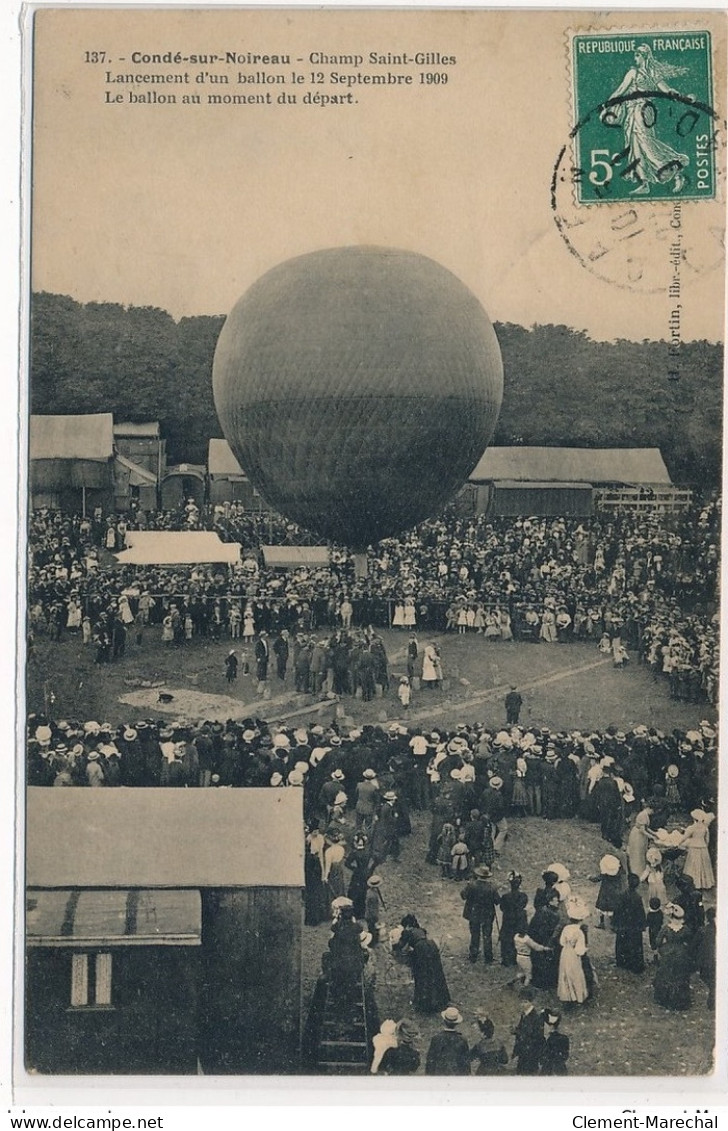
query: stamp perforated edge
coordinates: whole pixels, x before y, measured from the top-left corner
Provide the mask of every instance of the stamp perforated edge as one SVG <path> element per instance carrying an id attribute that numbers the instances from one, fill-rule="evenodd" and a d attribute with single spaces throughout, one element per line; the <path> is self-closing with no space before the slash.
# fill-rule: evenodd
<path id="1" fill-rule="evenodd" d="M 590 24 L 566 28 L 563 34 L 566 82 L 565 97 L 569 127 L 566 156 L 571 161 L 571 167 L 576 168 L 576 137 L 580 123 L 576 101 L 574 55 L 574 38 L 582 36 L 653 36 L 657 33 L 652 27 L 624 25 L 608 26 Z M 714 33 L 710 28 L 696 29 L 696 24 L 671 24 L 666 11 L 668 27 L 661 23 L 665 35 L 680 34 L 706 34 L 709 38 L 708 63 L 709 73 L 708 77 L 711 101 L 709 105 L 715 125 L 720 134 L 714 152 L 714 193 L 708 198 L 680 198 L 684 208 L 718 202 L 724 204 L 726 179 L 726 152 L 728 145 L 728 126 L 716 109 L 714 77 Z M 597 207 L 603 209 L 624 207 L 625 200 L 607 200 L 583 201 L 578 198 L 577 184 L 572 179 L 571 190 L 573 207 L 590 209 Z M 651 206 L 668 209 L 672 207 L 672 200 L 651 198 Z M 560 150 L 557 166 L 562 162 Z"/>

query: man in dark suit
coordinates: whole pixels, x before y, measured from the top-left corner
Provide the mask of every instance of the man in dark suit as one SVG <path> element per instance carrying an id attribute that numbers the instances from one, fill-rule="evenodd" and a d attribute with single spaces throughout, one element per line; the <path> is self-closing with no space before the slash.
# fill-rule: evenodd
<path id="1" fill-rule="evenodd" d="M 450 1006 L 441 1013 L 444 1023 L 444 1029 L 435 1035 L 431 1040 L 427 1055 L 425 1075 L 470 1075 L 470 1056 L 468 1043 L 456 1027 L 464 1020 L 455 1006 Z"/>
<path id="2" fill-rule="evenodd" d="M 280 681 L 285 681 L 289 657 L 288 630 L 282 629 L 274 642 L 272 647 L 276 657 L 277 667 L 277 675 Z M 256 647 L 256 661 L 258 658 L 257 645 Z"/>
<path id="3" fill-rule="evenodd" d="M 504 703 L 506 711 L 506 721 L 507 725 L 518 724 L 520 712 L 522 706 L 523 700 L 517 689 L 516 685 L 512 685 L 510 691 L 506 694 Z"/>
<path id="4" fill-rule="evenodd" d="M 475 868 L 474 873 L 475 879 L 467 883 L 460 893 L 465 903 L 462 916 L 470 923 L 470 944 L 469 955 L 471 963 L 476 963 L 480 947 L 480 939 L 482 933 L 484 961 L 487 965 L 493 962 L 492 932 L 496 908 L 500 903 L 500 897 L 496 887 L 490 881 L 491 870 L 484 864 Z"/>
<path id="5" fill-rule="evenodd" d="M 544 1044 L 544 1024 L 542 1014 L 534 1008 L 534 991 L 529 987 L 523 987 L 519 993 L 522 1009 L 521 1016 L 514 1030 L 515 1040 L 512 1058 L 517 1060 L 516 1069 L 517 1074 L 537 1075 Z"/>
<path id="6" fill-rule="evenodd" d="M 267 680 L 270 651 L 267 632 L 262 629 L 255 644 L 256 673 L 258 682 L 258 692 L 262 691 Z"/>

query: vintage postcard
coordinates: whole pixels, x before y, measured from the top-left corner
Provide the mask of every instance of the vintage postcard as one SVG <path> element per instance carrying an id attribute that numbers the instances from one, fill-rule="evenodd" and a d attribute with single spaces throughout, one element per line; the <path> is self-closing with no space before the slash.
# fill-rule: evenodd
<path id="1" fill-rule="evenodd" d="M 725 979 L 718 978 L 718 690 L 726 160 L 726 15 L 716 11 L 34 7 L 27 15 L 31 91 L 26 401 L 27 539 L 21 645 L 25 675 L 19 755 L 24 776 L 16 1079 L 23 1092 L 113 1077 L 115 1090 L 180 1077 L 182 1098 L 258 1076 L 350 1081 L 380 1097 L 390 1076 L 472 1097 L 582 1084 L 703 1089 L 717 1087 L 716 1014 L 725 1009 Z"/>

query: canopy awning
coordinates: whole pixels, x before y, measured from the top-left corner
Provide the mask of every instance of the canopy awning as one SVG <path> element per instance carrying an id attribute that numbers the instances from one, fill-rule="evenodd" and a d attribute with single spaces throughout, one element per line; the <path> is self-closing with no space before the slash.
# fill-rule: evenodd
<path id="1" fill-rule="evenodd" d="M 30 890 L 26 897 L 26 937 L 29 946 L 68 947 L 114 945 L 201 945 L 201 897 L 198 891 L 183 889 L 150 890 L 144 889 L 84 890 Z"/>
<path id="2" fill-rule="evenodd" d="M 239 564 L 241 549 L 240 543 L 223 543 L 216 533 L 205 531 L 175 532 L 161 531 L 128 531 L 126 535 L 127 548 L 116 555 L 117 561 L 121 564 L 146 565 L 170 565 L 216 563 Z"/>
<path id="3" fill-rule="evenodd" d="M 268 568 L 295 568 L 306 567 L 319 568 L 328 566 L 330 562 L 330 553 L 328 547 L 324 546 L 261 546 L 265 565 Z"/>

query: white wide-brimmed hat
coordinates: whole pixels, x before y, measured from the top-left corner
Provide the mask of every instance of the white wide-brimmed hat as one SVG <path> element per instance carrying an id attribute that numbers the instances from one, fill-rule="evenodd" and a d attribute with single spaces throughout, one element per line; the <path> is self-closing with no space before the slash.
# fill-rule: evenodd
<path id="1" fill-rule="evenodd" d="M 620 860 L 615 855 L 607 854 L 601 858 L 599 865 L 600 874 L 607 876 L 616 876 L 620 870 L 621 864 Z"/>

